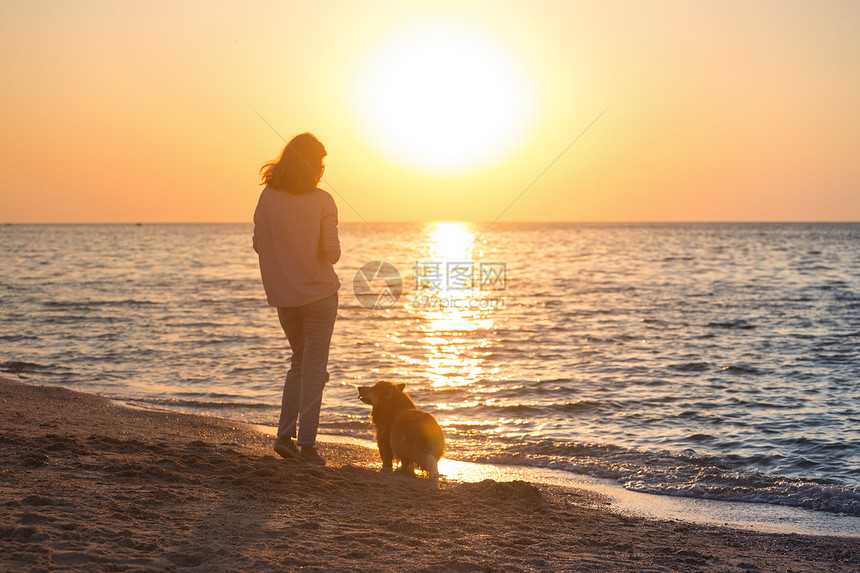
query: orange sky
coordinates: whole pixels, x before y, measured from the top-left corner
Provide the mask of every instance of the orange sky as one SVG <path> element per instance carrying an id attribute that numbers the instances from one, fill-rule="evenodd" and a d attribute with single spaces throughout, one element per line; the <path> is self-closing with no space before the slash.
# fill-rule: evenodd
<path id="1" fill-rule="evenodd" d="M 507 221 L 860 221 L 860 11 L 855 1 L 603 2 L 371 2 L 260 2 L 215 4 L 211 2 L 12 2 L 0 4 L 1 77 L 0 222 L 148 222 L 249 221 L 259 193 L 257 170 L 284 145 L 260 115 L 285 137 L 313 131 L 328 148 L 326 187 L 334 191 L 343 221 L 493 220 L 605 109 L 605 114 L 503 215 Z M 399 134 L 432 151 L 441 147 L 425 129 L 444 128 L 462 161 L 456 171 L 405 159 L 376 127 L 400 128 L 414 120 L 416 127 Z M 421 42 L 432 43 L 436 29 L 455 29 L 452 51 L 431 44 L 418 70 L 395 69 L 389 54 L 423 54 Z M 492 81 L 463 76 L 464 70 L 483 68 L 471 49 L 502 76 L 493 97 Z M 492 129 L 491 142 L 502 150 L 470 163 L 489 143 L 477 136 Z M 442 120 L 450 116 L 464 125 L 476 117 L 485 122 L 454 130 Z M 511 92 L 519 95 L 512 107 L 493 111 Z M 367 98 L 388 102 L 384 110 L 369 111 Z"/>

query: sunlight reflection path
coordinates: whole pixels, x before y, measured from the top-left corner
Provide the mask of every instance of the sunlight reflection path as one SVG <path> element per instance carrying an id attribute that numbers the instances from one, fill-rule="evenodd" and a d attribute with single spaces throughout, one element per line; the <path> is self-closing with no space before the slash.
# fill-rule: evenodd
<path id="1" fill-rule="evenodd" d="M 493 314 L 476 307 L 480 294 L 475 278 L 475 229 L 471 224 L 455 222 L 440 222 L 428 225 L 425 231 L 427 239 L 422 252 L 424 260 L 416 261 L 414 290 L 408 300 L 407 308 L 415 318 L 422 335 L 420 339 L 422 347 L 420 355 L 400 356 L 412 373 L 426 376 L 435 388 L 462 386 L 497 373 L 498 369 L 486 365 L 485 361 L 491 341 L 488 336 L 494 328 Z"/>

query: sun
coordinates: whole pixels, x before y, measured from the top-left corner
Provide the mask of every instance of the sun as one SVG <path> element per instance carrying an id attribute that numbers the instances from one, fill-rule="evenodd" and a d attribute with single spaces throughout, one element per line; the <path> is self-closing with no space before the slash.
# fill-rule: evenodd
<path id="1" fill-rule="evenodd" d="M 421 25 L 402 28 L 381 42 L 359 71 L 355 93 L 358 117 L 373 141 L 386 154 L 415 168 L 425 171 L 454 173 L 478 169 L 501 159 L 517 147 L 527 130 L 532 112 L 532 84 L 517 58 L 502 42 L 480 30 L 462 25 L 427 23 Z"/>

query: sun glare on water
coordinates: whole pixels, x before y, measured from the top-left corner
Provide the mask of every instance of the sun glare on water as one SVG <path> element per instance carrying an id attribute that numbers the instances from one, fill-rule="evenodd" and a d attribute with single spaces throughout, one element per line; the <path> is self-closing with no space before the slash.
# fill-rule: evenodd
<path id="1" fill-rule="evenodd" d="M 429 254 L 435 261 L 467 261 L 472 259 L 472 252 L 475 245 L 475 232 L 468 224 L 457 222 L 437 222 L 429 225 L 426 231 Z"/>
<path id="2" fill-rule="evenodd" d="M 407 306 L 418 320 L 423 353 L 419 355 L 401 357 L 409 366 L 409 370 L 429 379 L 434 387 L 458 386 L 491 376 L 499 369 L 484 363 L 485 347 L 491 343 L 481 335 L 493 328 L 492 313 L 483 313 L 471 303 L 478 295 L 477 288 L 450 283 L 453 268 L 467 269 L 474 264 L 476 229 L 471 224 L 455 222 L 430 223 L 425 230 L 426 242 L 424 252 L 426 260 L 418 264 L 433 265 L 434 274 L 428 277 L 427 288 L 417 289 L 411 301 L 419 303 Z"/>
<path id="3" fill-rule="evenodd" d="M 366 130 L 385 154 L 422 171 L 453 173 L 476 169 L 499 160 L 514 149 L 525 133 L 531 111 L 531 84 L 513 54 L 499 41 L 475 29 L 447 24 L 426 24 L 401 29 L 383 41 L 359 73 L 356 94 L 357 113 Z"/>

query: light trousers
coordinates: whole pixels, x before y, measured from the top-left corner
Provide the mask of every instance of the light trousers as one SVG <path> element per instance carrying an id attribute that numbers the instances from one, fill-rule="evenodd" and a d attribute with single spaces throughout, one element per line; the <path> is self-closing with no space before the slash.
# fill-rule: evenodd
<path id="1" fill-rule="evenodd" d="M 278 431 L 278 437 L 294 437 L 298 446 L 315 446 L 323 391 L 329 377 L 327 366 L 330 344 L 338 306 L 338 295 L 336 294 L 300 307 L 278 307 L 279 321 L 289 342 L 292 353 L 290 367 L 285 380 Z"/>

